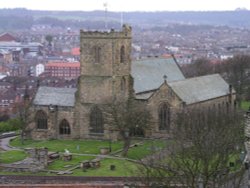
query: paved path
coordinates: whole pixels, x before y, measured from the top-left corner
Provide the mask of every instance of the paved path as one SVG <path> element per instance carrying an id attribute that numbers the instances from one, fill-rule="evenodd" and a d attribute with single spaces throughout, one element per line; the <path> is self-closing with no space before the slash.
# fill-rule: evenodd
<path id="1" fill-rule="evenodd" d="M 15 138 L 18 136 L 12 136 L 14 137 L 9 137 L 1 139 L 0 140 L 0 147 L 1 149 L 6 151 L 13 150 L 20 150 L 18 148 L 10 147 L 9 144 L 10 140 Z"/>

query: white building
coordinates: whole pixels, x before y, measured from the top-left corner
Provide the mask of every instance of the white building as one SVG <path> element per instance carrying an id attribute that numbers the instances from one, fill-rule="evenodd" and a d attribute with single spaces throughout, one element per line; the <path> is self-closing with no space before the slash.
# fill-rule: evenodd
<path id="1" fill-rule="evenodd" d="M 40 74 L 44 72 L 45 68 L 45 66 L 44 65 L 40 63 L 41 64 L 37 64 L 35 68 L 35 76 L 39 76 Z"/>

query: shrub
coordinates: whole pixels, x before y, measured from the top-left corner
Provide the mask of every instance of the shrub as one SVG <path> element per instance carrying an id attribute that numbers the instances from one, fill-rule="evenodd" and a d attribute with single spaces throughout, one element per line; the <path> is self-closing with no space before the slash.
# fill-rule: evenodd
<path id="1" fill-rule="evenodd" d="M 11 119 L 5 122 L 0 122 L 0 132 L 5 132 L 14 131 L 18 130 L 22 128 L 24 123 L 18 118 L 14 118 L 16 119 Z"/>

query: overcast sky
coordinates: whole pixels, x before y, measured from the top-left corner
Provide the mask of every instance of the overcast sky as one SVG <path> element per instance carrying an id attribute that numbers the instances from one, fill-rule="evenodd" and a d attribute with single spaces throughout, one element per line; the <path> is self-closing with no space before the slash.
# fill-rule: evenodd
<path id="1" fill-rule="evenodd" d="M 194 10 L 198 11 L 203 10 L 234 10 L 237 8 L 246 8 L 250 10 L 250 0 L 0 0 L 0 8 L 25 8 L 39 10 L 80 10 L 84 11 L 95 10 L 104 10 L 104 3 L 107 3 L 108 10 L 113 11 L 175 11 Z"/>

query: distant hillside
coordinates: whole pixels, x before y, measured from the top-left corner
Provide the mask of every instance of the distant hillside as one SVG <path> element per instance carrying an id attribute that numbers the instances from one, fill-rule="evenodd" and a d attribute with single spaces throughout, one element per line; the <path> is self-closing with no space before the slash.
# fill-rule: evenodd
<path id="1" fill-rule="evenodd" d="M 32 25 L 37 24 L 47 24 L 55 26 L 98 29 L 104 27 L 105 15 L 105 11 L 91 11 L 87 12 L 81 11 L 38 11 L 23 9 L 0 9 L 0 28 L 5 30 L 16 29 L 29 29 Z M 170 23 L 200 24 L 209 25 L 223 25 L 233 27 L 239 27 L 250 28 L 250 11 L 244 10 L 238 10 L 236 11 L 204 11 L 196 12 L 192 11 L 174 12 L 124 12 L 123 17 L 124 23 L 128 23 L 135 27 L 144 27 L 165 26 Z M 121 13 L 117 12 L 108 12 L 107 17 L 109 26 L 116 28 L 120 26 Z"/>

